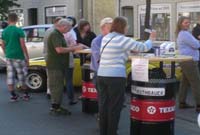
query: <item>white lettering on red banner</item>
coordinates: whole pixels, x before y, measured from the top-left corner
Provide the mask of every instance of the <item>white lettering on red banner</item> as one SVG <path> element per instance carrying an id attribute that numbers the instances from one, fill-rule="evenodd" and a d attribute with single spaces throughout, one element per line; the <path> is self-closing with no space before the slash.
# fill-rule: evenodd
<path id="1" fill-rule="evenodd" d="M 132 99 L 131 104 L 131 118 L 137 120 L 143 121 L 158 122 L 169 121 L 174 120 L 175 116 L 175 101 L 173 100 L 154 100 L 156 101 L 148 100 L 144 100 Z"/>
<path id="2" fill-rule="evenodd" d="M 176 111 L 175 110 L 175 106 L 171 106 L 173 107 L 162 107 L 158 109 L 160 109 L 160 113 L 168 113 Z"/>
<path id="3" fill-rule="evenodd" d="M 133 106 L 135 105 L 131 106 L 131 110 L 137 112 L 141 111 L 139 110 L 141 109 L 137 106 Z"/>
<path id="4" fill-rule="evenodd" d="M 85 98 L 93 99 L 97 99 L 97 91 L 94 84 L 90 82 L 85 82 L 83 83 L 82 84 L 82 97 Z"/>

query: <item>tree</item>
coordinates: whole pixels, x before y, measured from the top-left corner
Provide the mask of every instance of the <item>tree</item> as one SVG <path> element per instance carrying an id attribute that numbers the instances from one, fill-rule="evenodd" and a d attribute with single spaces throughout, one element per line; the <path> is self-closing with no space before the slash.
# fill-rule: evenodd
<path id="1" fill-rule="evenodd" d="M 19 0 L 0 0 L 0 20 L 4 20 L 7 19 L 8 14 L 9 12 L 9 8 L 14 7 L 20 7 L 20 5 L 16 2 Z"/>
<path id="2" fill-rule="evenodd" d="M 151 0 L 146 0 L 146 9 L 145 22 L 145 28 L 150 29 L 150 24 L 151 10 Z M 144 34 L 144 40 L 147 40 L 148 39 L 150 34 L 146 32 Z"/>

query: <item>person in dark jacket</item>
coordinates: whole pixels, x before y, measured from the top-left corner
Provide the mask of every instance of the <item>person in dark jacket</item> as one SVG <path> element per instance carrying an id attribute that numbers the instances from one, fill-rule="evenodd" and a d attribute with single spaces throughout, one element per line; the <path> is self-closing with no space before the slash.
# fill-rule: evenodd
<path id="1" fill-rule="evenodd" d="M 91 47 L 92 40 L 96 37 L 96 34 L 95 33 L 91 31 L 91 27 L 89 22 L 85 20 L 84 21 L 83 19 L 79 21 L 78 26 L 73 30 L 76 32 L 77 38 L 77 43 L 80 43 L 85 45 L 89 47 Z"/>
<path id="2" fill-rule="evenodd" d="M 4 29 L 8 26 L 8 22 L 5 21 L 1 23 L 1 28 Z"/>
<path id="3" fill-rule="evenodd" d="M 200 41 L 200 24 L 198 22 L 194 27 L 192 31 L 192 35 L 198 40 Z M 200 60 L 198 63 L 199 71 L 200 69 Z M 200 49 L 199 50 L 200 52 Z"/>
<path id="4" fill-rule="evenodd" d="M 193 36 L 198 40 L 200 40 L 200 24 L 198 22 L 193 29 L 192 32 Z"/>

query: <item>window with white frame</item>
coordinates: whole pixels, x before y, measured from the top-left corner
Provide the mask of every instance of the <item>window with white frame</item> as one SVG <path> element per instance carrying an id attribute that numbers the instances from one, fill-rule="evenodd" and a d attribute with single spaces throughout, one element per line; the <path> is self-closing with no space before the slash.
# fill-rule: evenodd
<path id="1" fill-rule="evenodd" d="M 191 28 L 195 25 L 193 24 L 200 23 L 200 2 L 196 2 L 198 1 L 194 2 L 186 2 L 178 3 L 177 6 L 177 15 L 178 13 L 177 17 L 183 16 L 187 16 L 190 17 L 191 21 L 190 29 L 193 29 Z"/>
<path id="2" fill-rule="evenodd" d="M 151 10 L 150 25 L 152 29 L 156 30 L 157 34 L 157 41 L 166 41 L 170 40 L 171 22 L 171 5 L 169 4 L 152 4 L 151 6 Z M 138 9 L 139 11 L 139 17 L 138 21 L 139 19 L 138 25 L 139 23 L 139 28 L 140 38 L 143 37 L 145 26 L 145 21 L 146 5 L 140 5 Z"/>
<path id="3" fill-rule="evenodd" d="M 122 7 L 122 15 L 126 17 L 127 17 L 128 21 L 129 27 L 128 31 L 127 36 L 133 37 L 134 35 L 134 30 L 133 29 L 134 25 L 133 18 L 134 18 L 133 7 L 129 6 L 124 6 L 126 7 Z"/>
<path id="4" fill-rule="evenodd" d="M 45 10 L 45 22 L 46 24 L 50 24 L 53 23 L 54 19 L 57 17 L 66 17 L 67 15 L 67 7 L 63 5 L 64 6 L 54 6 L 46 7 Z"/>

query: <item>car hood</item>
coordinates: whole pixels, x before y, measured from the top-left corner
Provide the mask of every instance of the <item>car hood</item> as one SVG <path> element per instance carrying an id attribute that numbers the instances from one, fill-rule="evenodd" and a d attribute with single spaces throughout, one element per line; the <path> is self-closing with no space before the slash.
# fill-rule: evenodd
<path id="1" fill-rule="evenodd" d="M 26 45 L 42 45 L 43 47 L 43 42 L 26 42 Z"/>

